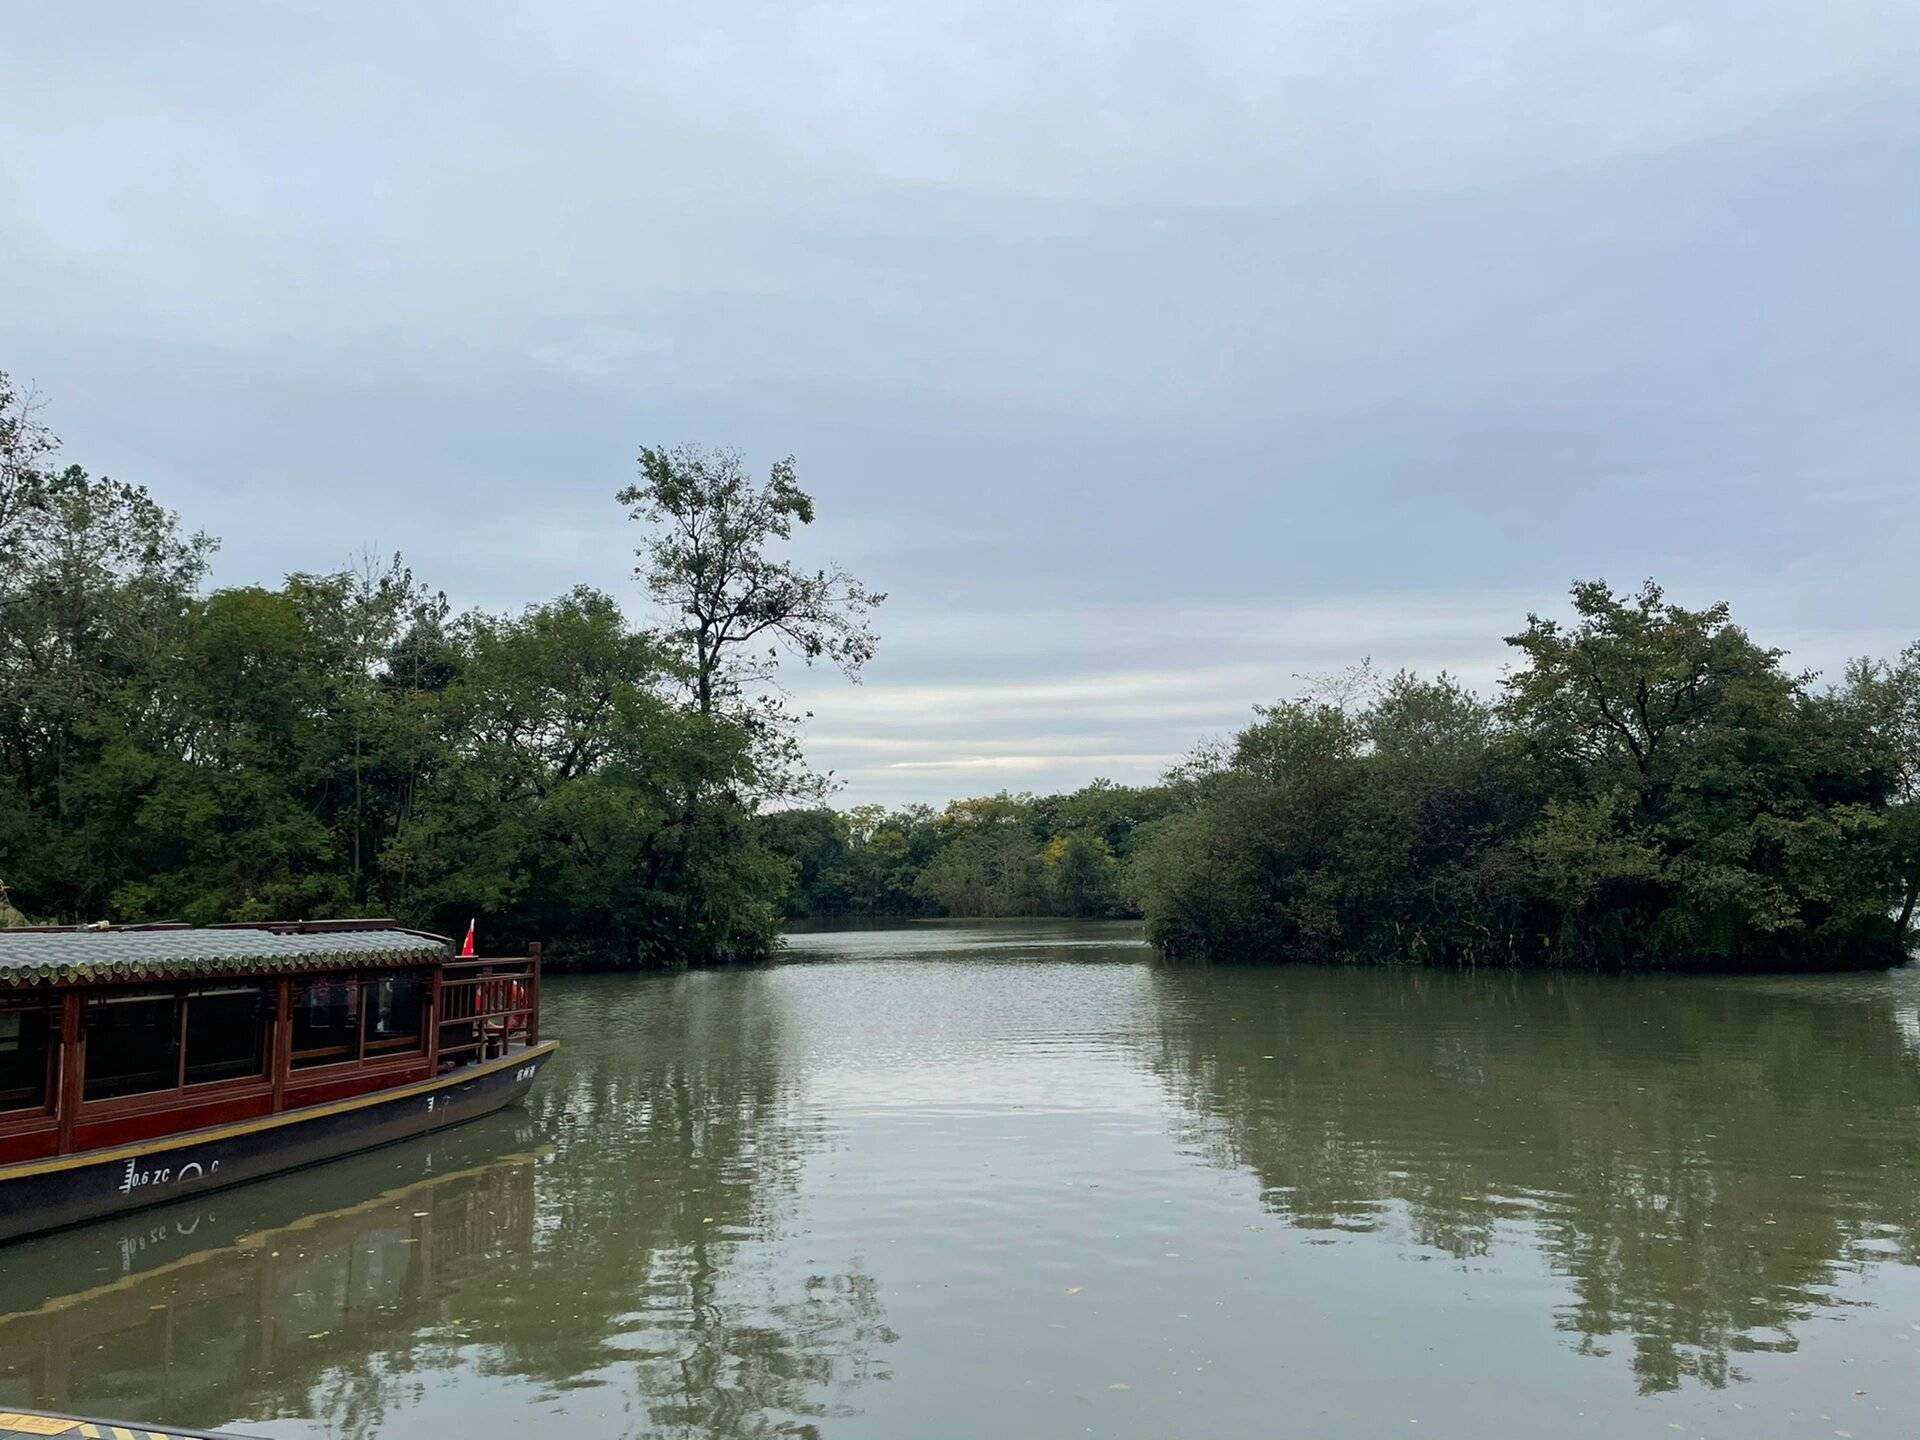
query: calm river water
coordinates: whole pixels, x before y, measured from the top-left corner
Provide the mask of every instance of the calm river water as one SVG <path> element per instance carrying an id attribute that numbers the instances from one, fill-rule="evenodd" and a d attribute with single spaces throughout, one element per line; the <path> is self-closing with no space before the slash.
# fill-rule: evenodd
<path id="1" fill-rule="evenodd" d="M 1920 973 L 1798 980 L 1604 979 L 1161 965 L 1126 926 L 1014 923 L 796 935 L 789 964 L 745 972 L 551 981 L 545 1029 L 564 1043 L 528 1108 L 442 1136 L 147 1216 L 0 1249 L 0 1407 L 21 1403 L 287 1437 L 593 1436 L 1128 1437 L 1912 1436 L 1920 1419 Z"/>

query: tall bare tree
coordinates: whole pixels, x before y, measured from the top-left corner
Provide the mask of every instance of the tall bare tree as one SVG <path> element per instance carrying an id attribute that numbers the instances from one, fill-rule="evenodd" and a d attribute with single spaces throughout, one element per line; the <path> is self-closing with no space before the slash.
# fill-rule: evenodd
<path id="1" fill-rule="evenodd" d="M 16 533 L 25 514 L 40 503 L 46 486 L 46 470 L 58 448 L 58 441 L 40 418 L 40 403 L 31 390 L 21 388 L 5 371 L 0 371 L 0 561 L 9 556 L 16 542 Z"/>
<path id="2" fill-rule="evenodd" d="M 825 659 L 854 681 L 877 646 L 866 617 L 885 599 L 836 565 L 808 571 L 773 552 L 814 519 L 814 500 L 798 486 L 793 457 L 775 463 L 764 482 L 753 477 L 736 451 L 686 446 L 640 450 L 640 481 L 618 493 L 633 519 L 653 528 L 640 548 L 635 574 L 672 619 L 659 639 L 684 662 L 693 708 L 702 716 L 722 716 L 747 726 L 760 748 L 769 789 L 791 792 L 808 787 L 792 730 L 798 718 L 785 706 L 776 678 L 784 654 L 810 664 Z"/>

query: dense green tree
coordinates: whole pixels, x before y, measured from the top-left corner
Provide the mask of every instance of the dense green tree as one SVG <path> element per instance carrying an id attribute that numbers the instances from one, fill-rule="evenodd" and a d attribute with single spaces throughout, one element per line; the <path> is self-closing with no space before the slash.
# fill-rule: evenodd
<path id="1" fill-rule="evenodd" d="M 61 909 L 85 899 L 96 903 L 107 894 L 87 855 L 88 810 L 77 802 L 112 736 L 142 718 L 153 701 L 143 680 L 169 662 L 188 624 L 213 543 L 205 535 L 189 534 L 141 488 L 68 467 L 32 469 L 9 524 L 0 576 L 0 775 L 0 841 L 12 857 L 4 870 L 23 909 L 40 914 L 47 896 Z M 42 448 L 28 466 L 52 459 Z"/>
<path id="2" fill-rule="evenodd" d="M 1492 706 L 1445 677 L 1429 683 L 1407 675 L 1264 709 L 1230 747 L 1201 754 L 1172 776 L 1182 811 L 1154 828 L 1131 873 L 1153 939 L 1170 950 L 1245 958 L 1386 960 L 1472 964 L 1681 965 L 1816 967 L 1895 963 L 1905 956 L 1909 897 L 1920 895 L 1920 841 L 1911 821 L 1920 667 L 1858 665 L 1835 691 L 1784 670 L 1781 653 L 1755 645 L 1719 605 L 1695 612 L 1673 604 L 1652 584 L 1627 597 L 1595 582 L 1574 587 L 1572 622 L 1533 617 L 1510 641 L 1521 659 Z"/>
<path id="3" fill-rule="evenodd" d="M 783 901 L 783 914 L 790 916 L 812 914 L 847 914 L 855 908 L 851 891 L 849 826 L 845 815 L 826 806 L 775 811 L 763 818 L 760 836 L 768 849 L 785 860 L 789 870 L 789 882 Z"/>
<path id="4" fill-rule="evenodd" d="M 701 555 L 664 545 L 655 592 L 731 606 L 689 653 L 687 629 L 655 635 L 632 628 L 611 596 L 582 588 L 517 615 L 457 614 L 395 559 L 331 573 L 295 573 L 277 587 L 204 588 L 212 540 L 187 530 L 140 488 L 64 466 L 30 399 L 0 377 L 0 884 L 18 913 L 59 921 L 180 919 L 197 922 L 329 914 L 389 914 L 448 931 L 480 916 L 493 947 L 542 937 L 557 960 L 642 965 L 716 961 L 769 953 L 790 864 L 764 846 L 758 805 L 788 788 L 797 754 L 769 744 L 751 690 L 769 671 L 734 651 L 769 632 L 855 671 L 873 644 L 858 616 L 876 599 L 835 572 L 809 578 L 762 553 L 813 511 L 785 466 L 759 490 L 708 466 L 690 489 L 661 474 L 653 500 L 716 550 L 722 583 L 708 591 Z"/>
<path id="5" fill-rule="evenodd" d="M 180 919 L 197 922 L 354 912 L 356 908 L 330 822 L 339 811 L 329 792 L 337 759 L 324 647 L 310 622 L 318 604 L 310 579 L 276 592 L 253 587 L 216 592 L 194 607 L 179 646 L 141 687 L 158 701 L 119 725 L 88 780 L 85 873 L 113 880 L 112 889 L 81 912 L 131 919 Z"/>
<path id="6" fill-rule="evenodd" d="M 937 856 L 921 871 L 915 883 L 915 893 L 947 915 L 974 917 L 992 917 L 1043 914 L 1049 911 L 1043 850 L 1021 816 L 1007 812 L 987 818 L 967 812 L 964 805 L 949 808 L 947 821 L 955 833 Z M 1004 797 L 994 797 L 983 803 L 997 809 Z"/>
<path id="7" fill-rule="evenodd" d="M 928 806 L 916 805 L 889 812 L 878 806 L 857 807 L 846 815 L 849 852 L 845 869 L 847 893 L 852 913 L 904 916 L 919 912 L 927 903 L 914 891 L 917 877 L 944 842 L 937 814 Z"/>
<path id="8" fill-rule="evenodd" d="M 1888 792 L 1883 831 L 1888 863 L 1878 872 L 1890 883 L 1898 945 L 1903 952 L 1911 945 L 1917 906 L 1920 902 L 1920 642 L 1906 647 L 1893 662 L 1861 658 L 1849 665 L 1845 686 L 1834 699 L 1841 733 L 1855 738 L 1861 749 L 1852 759 L 1851 773 L 1871 777 L 1867 784 L 1883 784 Z"/>
<path id="9" fill-rule="evenodd" d="M 1364 728 L 1336 705 L 1311 701 L 1257 708 L 1256 721 L 1225 752 L 1200 756 L 1178 780 L 1191 805 L 1207 818 L 1204 827 L 1188 816 L 1155 832 L 1150 851 L 1136 867 L 1138 889 L 1156 941 L 1170 949 L 1300 958 L 1337 949 L 1347 943 L 1360 897 L 1358 878 L 1347 865 L 1359 804 Z"/>
<path id="10" fill-rule="evenodd" d="M 1173 805 L 1173 793 L 1165 786 L 1125 786 L 1104 778 L 1097 778 L 1081 789 L 1060 795 L 1041 797 L 1035 801 L 1037 821 L 1048 836 L 1083 832 L 1098 837 L 1117 861 L 1124 862 L 1142 829 L 1168 814 Z"/>
<path id="11" fill-rule="evenodd" d="M 1059 913 L 1077 917 L 1092 917 L 1112 913 L 1121 907 L 1118 895 L 1119 865 L 1103 836 L 1087 831 L 1072 831 L 1052 837 L 1043 851 L 1043 875 L 1050 900 Z"/>
<path id="12" fill-rule="evenodd" d="M 414 876 L 416 904 L 455 926 L 465 906 L 505 916 L 515 939 L 555 936 L 561 949 L 636 964 L 736 958 L 769 950 L 783 867 L 758 846 L 748 812 L 733 798 L 751 776 L 747 737 L 737 725 L 682 709 L 664 693 L 673 662 L 651 637 L 630 628 L 613 598 L 585 587 L 510 619 L 475 614 L 462 621 L 464 665 L 445 693 L 446 751 L 430 776 L 420 815 L 384 857 L 389 872 L 404 868 Z"/>
<path id="13" fill-rule="evenodd" d="M 1605 963 L 1675 962 L 1763 956 L 1775 962 L 1815 964 L 1832 955 L 1895 955 L 1884 890 L 1860 860 L 1883 851 L 1885 780 L 1849 762 L 1850 737 L 1836 731 L 1836 707 L 1809 692 L 1809 678 L 1784 671 L 1781 652 L 1755 645 L 1720 604 L 1697 612 L 1673 604 L 1651 583 L 1629 598 L 1591 582 L 1573 588 L 1576 621 L 1568 626 L 1536 617 L 1511 641 L 1527 662 L 1507 679 L 1506 722 L 1540 771 L 1546 811 L 1525 836 L 1525 848 L 1554 919 L 1553 943 L 1574 958 Z"/>

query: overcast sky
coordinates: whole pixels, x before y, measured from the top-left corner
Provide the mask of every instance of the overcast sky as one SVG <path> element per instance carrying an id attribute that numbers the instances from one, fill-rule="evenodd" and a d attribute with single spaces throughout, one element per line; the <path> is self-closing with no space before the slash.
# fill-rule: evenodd
<path id="1" fill-rule="evenodd" d="M 1912 0 L 1259 0 L 1255 3 L 668 3 L 140 4 L 15 6 L 0 33 L 0 366 L 41 390 L 71 459 L 138 481 L 224 542 L 216 579 L 247 583 L 396 548 L 459 603 L 514 607 L 587 580 L 642 606 L 615 492 L 643 442 L 735 445 L 759 468 L 791 451 L 821 513 L 803 548 L 892 593 L 864 686 L 802 674 L 813 758 L 841 774 L 847 804 L 1139 779 L 1315 674 L 1365 656 L 1492 681 L 1527 609 L 1559 610 L 1572 577 L 1659 578 L 1688 603 L 1726 597 L 1754 631 L 1818 668 L 1920 636 L 1920 14 Z"/>

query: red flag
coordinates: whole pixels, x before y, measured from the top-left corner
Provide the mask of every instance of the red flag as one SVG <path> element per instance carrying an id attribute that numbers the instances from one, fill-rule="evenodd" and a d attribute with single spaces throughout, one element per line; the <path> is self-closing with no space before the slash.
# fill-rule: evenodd
<path id="1" fill-rule="evenodd" d="M 460 954 L 462 958 L 475 957 L 476 953 L 475 944 L 475 921 L 470 919 L 470 924 Z"/>

